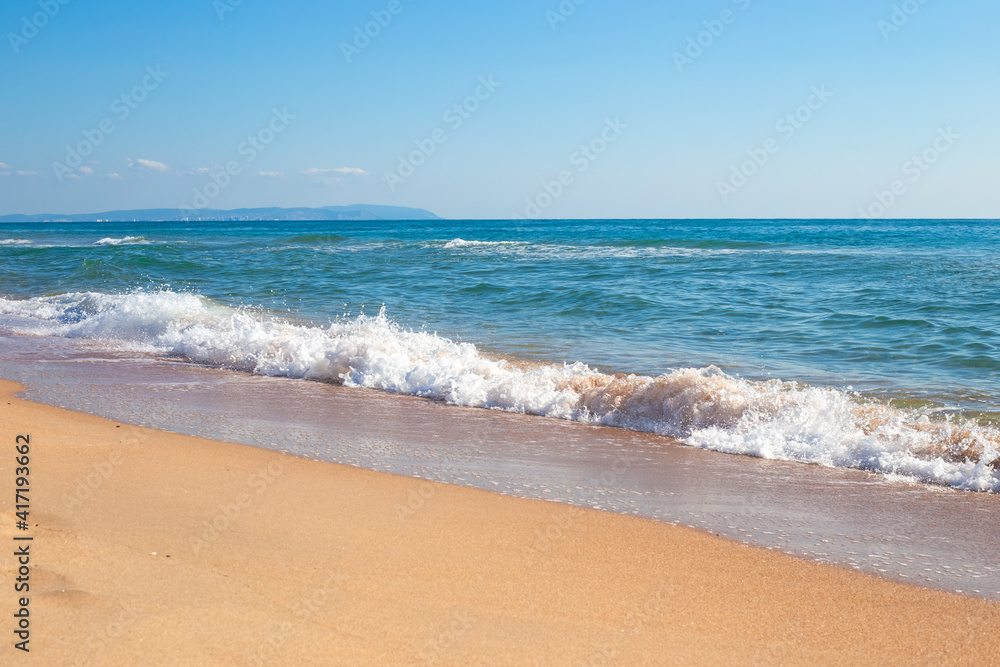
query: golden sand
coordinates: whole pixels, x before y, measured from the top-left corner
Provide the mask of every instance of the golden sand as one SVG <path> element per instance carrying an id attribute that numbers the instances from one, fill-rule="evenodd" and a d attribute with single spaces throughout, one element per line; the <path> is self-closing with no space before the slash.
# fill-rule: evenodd
<path id="1" fill-rule="evenodd" d="M 217 664 L 221 665 L 432 664 L 997 664 L 1000 605 L 886 581 L 650 521 L 300 459 L 265 450 L 149 430 L 16 399 L 17 384 L 1 382 L 0 438 L 6 443 L 0 461 L 3 482 L 1 539 L 9 546 L 14 535 L 31 534 L 30 657 L 12 648 L 15 561 L 5 547 L 1 607 L 6 625 L 2 664 Z M 14 441 L 17 434 L 31 434 L 31 530 L 14 529 Z"/>

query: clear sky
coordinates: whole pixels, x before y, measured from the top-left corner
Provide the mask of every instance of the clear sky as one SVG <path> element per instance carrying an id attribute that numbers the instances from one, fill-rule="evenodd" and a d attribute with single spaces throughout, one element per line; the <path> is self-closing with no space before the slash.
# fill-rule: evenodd
<path id="1" fill-rule="evenodd" d="M 361 203 L 416 206 L 453 218 L 859 217 L 861 209 L 874 217 L 999 217 L 1000 4 L 994 0 L 700 0 L 536 0 L 368 0 L 342 3 L 298 0 L 181 0 L 147 3 L 118 0 L 6 0 L 0 7 L 0 214 L 97 212 L 112 209 L 166 207 L 322 206 Z"/>

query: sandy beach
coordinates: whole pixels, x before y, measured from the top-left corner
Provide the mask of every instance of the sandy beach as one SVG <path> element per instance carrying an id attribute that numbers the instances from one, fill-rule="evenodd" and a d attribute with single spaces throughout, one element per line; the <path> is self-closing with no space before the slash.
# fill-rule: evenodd
<path id="1" fill-rule="evenodd" d="M 1000 667 L 1000 204 L 994 177 L 1000 134 L 993 114 L 1000 1 L 850 3 L 585 3 L 259 2 L 99 3 L 29 0 L 0 4 L 7 44 L 0 153 L 0 484 L 0 666 L 520 665 L 993 665 Z"/>
<path id="2" fill-rule="evenodd" d="M 1000 605 L 900 584 L 745 546 L 693 530 L 636 518 L 511 497 L 303 459 L 254 448 L 145 429 L 17 399 L 18 384 L 3 381 L 1 423 L 10 454 L 2 463 L 5 488 L 12 489 L 15 436 L 31 434 L 31 663 L 48 664 L 770 664 L 919 663 L 986 664 L 996 661 Z M 12 492 L 3 494 L 3 537 L 9 543 L 16 532 Z M 9 555 L 3 563 L 8 592 L 17 566 Z M 11 592 L 5 606 L 17 605 Z"/>

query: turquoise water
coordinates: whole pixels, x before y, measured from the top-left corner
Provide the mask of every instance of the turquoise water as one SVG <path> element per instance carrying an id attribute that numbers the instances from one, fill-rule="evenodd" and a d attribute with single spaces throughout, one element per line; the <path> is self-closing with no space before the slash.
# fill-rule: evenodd
<path id="1" fill-rule="evenodd" d="M 441 221 L 406 223 L 347 223 L 8 225 L 0 227 L 0 241 L 26 239 L 32 244 L 0 246 L 3 271 L 0 293 L 17 298 L 76 291 L 116 292 L 162 288 L 199 293 L 228 304 L 257 306 L 320 322 L 385 306 L 391 318 L 406 327 L 426 329 L 504 353 L 553 361 L 583 361 L 608 371 L 659 374 L 676 367 L 714 364 L 751 377 L 775 376 L 909 396 L 942 396 L 993 409 L 1000 381 L 1000 223 L 993 221 L 880 222 L 728 221 L 491 222 Z M 147 239 L 149 244 L 94 245 L 102 239 Z"/>
<path id="2" fill-rule="evenodd" d="M 850 420 L 857 433 L 819 447 L 825 454 L 813 456 L 822 426 L 804 430 L 803 422 L 872 401 L 912 411 L 881 416 L 898 427 L 952 415 L 977 420 L 976 437 L 958 439 L 986 454 L 971 463 L 990 463 L 1000 384 L 1000 221 L 795 221 L 511 221 L 8 224 L 0 226 L 0 306 L 7 328 L 26 333 L 101 339 L 251 372 L 319 379 L 427 396 L 455 403 L 593 421 L 690 438 L 691 444 L 729 451 L 877 469 L 925 477 L 931 474 L 859 456 L 857 439 L 872 433 L 856 414 Z M 796 442 L 752 446 L 752 422 L 791 418 L 783 406 L 747 407 L 757 391 L 775 402 L 792 392 L 814 408 L 767 436 Z M 615 373 L 635 374 L 640 380 L 608 389 Z M 845 438 L 853 443 L 848 460 L 835 455 Z M 601 396 L 589 394 L 587 383 L 601 385 Z M 667 394 L 650 397 L 652 381 Z M 735 394 L 742 404 L 721 410 Z M 692 400 L 690 391 L 716 393 Z M 924 445 L 907 441 L 911 453 Z"/>

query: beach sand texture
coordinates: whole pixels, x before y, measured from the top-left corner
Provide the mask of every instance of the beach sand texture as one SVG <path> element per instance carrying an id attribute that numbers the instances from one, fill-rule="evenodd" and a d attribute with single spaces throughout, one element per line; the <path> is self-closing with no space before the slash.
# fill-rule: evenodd
<path id="1" fill-rule="evenodd" d="M 25 660 L 8 645 L 4 664 L 730 664 L 1000 664 L 1000 607 L 995 603 L 904 585 L 731 542 L 688 528 L 302 459 L 266 450 L 155 431 L 16 399 L 19 384 L 0 382 L 0 429 L 9 451 L 0 461 L 5 488 L 12 489 L 15 435 L 30 434 L 32 495 L 31 654 Z M 13 491 L 2 494 L 2 537 L 9 546 L 14 532 Z M 11 591 L 16 565 L 9 554 L 2 560 L 6 590 Z"/>

